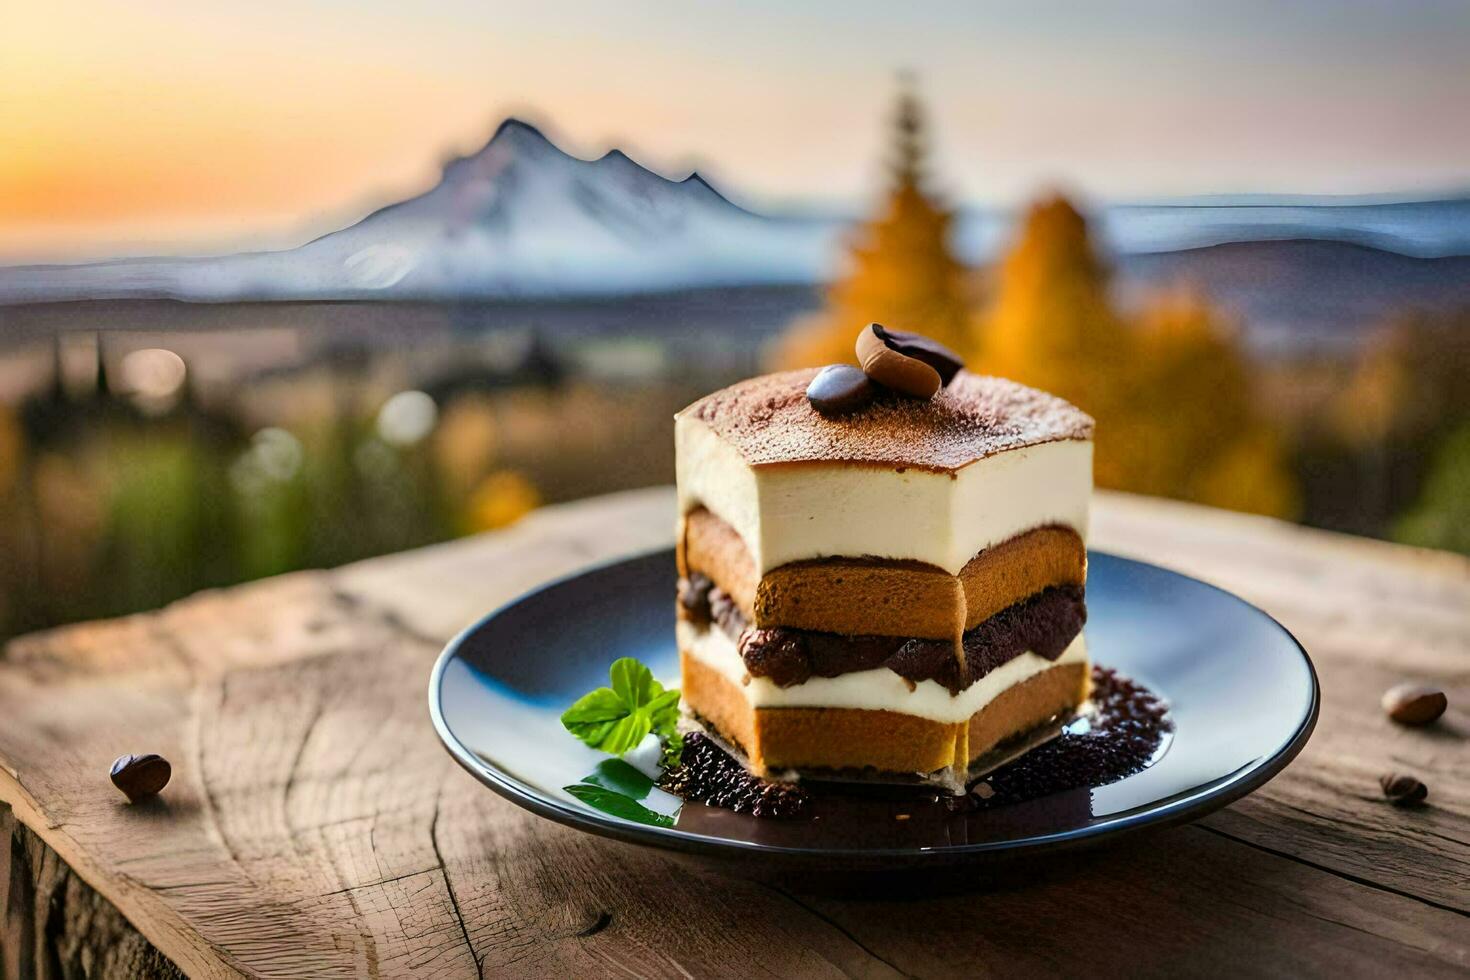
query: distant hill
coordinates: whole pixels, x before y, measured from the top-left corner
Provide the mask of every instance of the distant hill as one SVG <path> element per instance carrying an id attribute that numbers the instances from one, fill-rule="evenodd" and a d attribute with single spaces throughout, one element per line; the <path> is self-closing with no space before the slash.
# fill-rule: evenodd
<path id="1" fill-rule="evenodd" d="M 1232 243 L 1199 248 L 1113 257 L 1115 290 L 1124 305 L 1135 304 L 1152 291 L 1184 283 L 1198 287 L 1241 323 L 1248 345 L 1270 355 L 1352 348 L 1370 329 L 1403 310 L 1470 306 L 1470 257 L 1416 258 L 1365 246 L 1330 241 L 1288 240 Z M 335 302 L 272 300 L 276 313 L 268 318 L 342 340 L 378 335 L 392 342 L 448 329 L 472 332 L 509 324 L 535 323 L 549 334 L 566 339 L 631 335 L 654 336 L 691 358 L 712 343 L 750 347 L 779 334 L 794 318 L 821 306 L 820 286 L 800 284 L 751 284 L 642 292 L 615 296 L 598 294 L 539 297 L 460 298 L 451 303 L 384 298 Z M 263 314 L 258 303 L 180 303 L 138 298 L 131 301 L 29 302 L 0 307 L 0 342 L 45 337 L 60 328 L 102 324 L 122 330 L 231 330 L 260 324 Z"/>
<path id="2" fill-rule="evenodd" d="M 1419 258 L 1358 244 L 1315 240 L 1287 240 L 1226 243 L 1202 248 L 1119 256 L 1116 263 L 1124 299 L 1136 298 L 1145 291 L 1182 282 L 1193 284 L 1247 324 L 1252 345 L 1260 347 L 1349 344 L 1367 328 L 1402 310 L 1470 306 L 1470 256 Z"/>

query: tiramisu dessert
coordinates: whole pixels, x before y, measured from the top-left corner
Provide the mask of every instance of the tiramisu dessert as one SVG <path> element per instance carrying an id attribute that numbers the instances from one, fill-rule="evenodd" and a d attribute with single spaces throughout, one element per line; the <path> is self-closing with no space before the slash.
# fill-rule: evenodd
<path id="1" fill-rule="evenodd" d="M 762 777 L 845 774 L 916 777 L 961 792 L 973 761 L 1076 708 L 1088 697 L 1090 670 L 1083 635 L 1088 507 L 1092 484 L 1092 419 L 1066 402 L 1010 381 L 967 373 L 953 353 L 924 337 L 873 325 L 860 332 L 856 348 L 863 369 L 843 365 L 752 378 L 699 400 L 676 417 L 679 597 L 678 639 L 684 708 Z"/>

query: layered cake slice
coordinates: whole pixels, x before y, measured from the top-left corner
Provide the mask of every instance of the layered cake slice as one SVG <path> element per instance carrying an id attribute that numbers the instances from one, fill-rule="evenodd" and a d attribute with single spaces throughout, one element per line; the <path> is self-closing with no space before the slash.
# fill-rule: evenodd
<path id="1" fill-rule="evenodd" d="M 1092 419 L 1062 400 L 1015 383 L 959 370 L 928 399 L 879 385 L 838 407 L 809 394 L 816 371 L 796 371 L 754 378 L 705 397 L 676 416 L 680 583 L 678 632 L 684 703 L 697 719 L 741 753 L 758 775 L 853 772 L 917 775 L 957 790 L 975 758 L 1078 706 L 1088 695 L 1089 667 L 1083 636 L 1088 506 L 1091 491 Z"/>

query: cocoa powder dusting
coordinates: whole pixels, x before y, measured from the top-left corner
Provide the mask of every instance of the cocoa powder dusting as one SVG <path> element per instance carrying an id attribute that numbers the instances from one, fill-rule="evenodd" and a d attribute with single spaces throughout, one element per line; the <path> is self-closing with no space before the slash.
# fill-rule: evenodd
<path id="1" fill-rule="evenodd" d="M 805 393 L 817 371 L 801 370 L 754 377 L 706 396 L 679 413 L 699 418 L 753 466 L 823 462 L 915 468 L 949 473 L 987 456 L 1032 445 L 1061 440 L 1091 440 L 1094 421 L 1085 413 L 1059 398 L 1012 381 L 961 371 L 931 399 L 921 401 L 888 392 L 858 412 L 828 419 L 813 408 Z"/>

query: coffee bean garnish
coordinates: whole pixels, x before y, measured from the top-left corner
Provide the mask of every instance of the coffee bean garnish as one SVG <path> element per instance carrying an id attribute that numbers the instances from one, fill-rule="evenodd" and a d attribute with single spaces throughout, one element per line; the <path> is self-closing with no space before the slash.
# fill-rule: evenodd
<path id="1" fill-rule="evenodd" d="M 1390 773 L 1381 776 L 1379 782 L 1385 797 L 1396 806 L 1413 806 L 1427 799 L 1428 790 L 1426 785 L 1416 777 L 1406 774 Z"/>
<path id="2" fill-rule="evenodd" d="M 929 365 L 940 375 L 942 385 L 947 386 L 964 366 L 961 357 L 946 346 L 923 334 L 888 329 L 875 323 L 868 328 L 890 348 L 906 356 L 917 359 Z"/>
<path id="3" fill-rule="evenodd" d="M 128 798 L 130 802 L 137 803 L 158 794 L 169 782 L 171 775 L 171 764 L 157 754 L 131 755 L 120 756 L 112 765 L 110 773 L 112 781 Z"/>
<path id="4" fill-rule="evenodd" d="M 1447 697 L 1442 690 L 1427 685 L 1407 683 L 1396 686 L 1384 693 L 1382 700 L 1382 707 L 1392 720 L 1400 724 L 1410 726 L 1425 726 L 1442 716 L 1447 707 Z"/>
<path id="5" fill-rule="evenodd" d="M 871 324 L 858 335 L 855 347 L 856 353 L 863 370 L 872 381 L 892 390 L 920 399 L 931 399 L 941 386 L 942 380 L 937 370 L 923 361 L 894 349 L 886 341 L 886 332 L 879 324 Z"/>
<path id="6" fill-rule="evenodd" d="M 835 364 L 823 368 L 810 382 L 806 394 L 814 409 L 824 416 L 840 416 L 860 410 L 871 402 L 875 394 L 874 385 L 867 374 L 851 365 Z"/>

